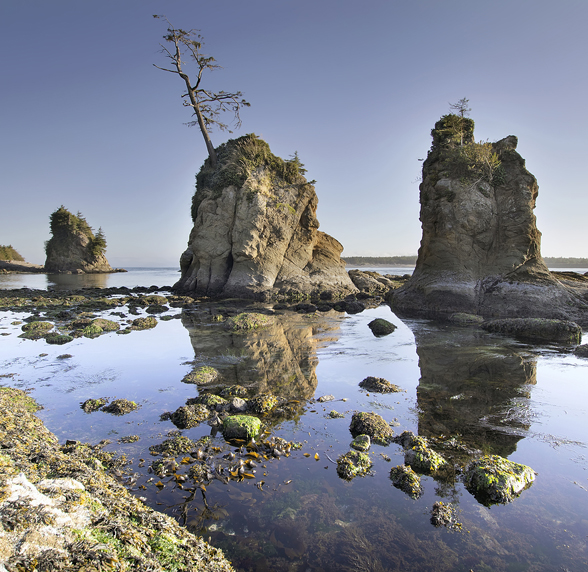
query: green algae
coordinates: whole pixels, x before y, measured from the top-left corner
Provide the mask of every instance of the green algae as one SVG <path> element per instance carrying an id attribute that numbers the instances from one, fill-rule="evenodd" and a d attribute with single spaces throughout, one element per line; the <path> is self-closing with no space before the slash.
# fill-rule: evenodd
<path id="1" fill-rule="evenodd" d="M 220 373 L 214 367 L 208 366 L 202 366 L 196 368 L 191 372 L 184 376 L 184 377 L 181 381 L 184 383 L 200 385 L 207 385 L 216 381 L 220 377 Z"/>

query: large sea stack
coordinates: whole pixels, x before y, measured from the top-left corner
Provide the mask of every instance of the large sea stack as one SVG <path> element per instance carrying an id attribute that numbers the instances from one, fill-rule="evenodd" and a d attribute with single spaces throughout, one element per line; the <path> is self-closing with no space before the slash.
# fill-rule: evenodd
<path id="1" fill-rule="evenodd" d="M 180 256 L 181 278 L 174 288 L 180 292 L 200 295 L 265 299 L 280 297 L 293 298 L 308 296 L 338 297 L 357 291 L 347 273 L 340 257 L 343 247 L 337 240 L 320 231 L 316 213 L 318 201 L 313 184 L 304 177 L 305 170 L 296 156 L 287 162 L 272 154 L 268 144 L 254 135 L 250 134 L 222 145 L 217 150 L 217 166 L 213 169 L 208 159 L 199 172 L 192 207 L 193 228 L 190 234 L 187 250 Z"/>
<path id="2" fill-rule="evenodd" d="M 95 234 L 81 213 L 74 215 L 63 206 L 50 215 L 51 238 L 46 244 L 46 254 L 45 271 L 52 273 L 106 273 L 115 272 L 108 262 L 104 254 L 106 243 L 103 233 L 101 229 Z"/>
<path id="3" fill-rule="evenodd" d="M 474 139 L 474 123 L 471 119 L 451 114 L 441 118 L 432 130 L 433 144 L 423 165 L 420 189 L 420 217 L 423 233 L 415 271 L 408 283 L 389 295 L 395 312 L 439 316 L 460 312 L 466 312 L 489 317 L 539 317 L 565 319 L 586 322 L 585 285 L 578 289 L 560 280 L 549 271 L 540 254 L 540 236 L 533 213 L 538 192 L 537 180 L 525 167 L 525 160 L 516 152 L 517 138 L 511 135 L 495 143 L 476 143 Z"/>

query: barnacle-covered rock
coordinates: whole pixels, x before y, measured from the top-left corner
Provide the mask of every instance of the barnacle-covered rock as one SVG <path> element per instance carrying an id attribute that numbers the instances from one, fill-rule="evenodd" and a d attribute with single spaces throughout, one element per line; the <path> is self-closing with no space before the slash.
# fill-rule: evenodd
<path id="1" fill-rule="evenodd" d="M 387 445 L 392 441 L 394 433 L 392 429 L 386 421 L 378 414 L 371 412 L 358 412 L 353 415 L 350 427 L 351 434 L 355 437 L 362 434 L 369 435 L 374 443 L 383 445 Z"/>
<path id="2" fill-rule="evenodd" d="M 368 391 L 382 393 L 401 392 L 402 390 L 400 387 L 390 382 L 383 378 L 369 376 L 359 383 L 359 386 Z"/>
<path id="3" fill-rule="evenodd" d="M 137 403 L 126 399 L 115 399 L 108 405 L 102 408 L 102 411 L 116 415 L 124 415 L 129 413 L 135 410 L 139 407 Z"/>
<path id="4" fill-rule="evenodd" d="M 267 413 L 277 406 L 279 401 L 277 397 L 269 393 L 264 393 L 256 396 L 248 401 L 248 407 L 253 413 L 262 414 Z"/>
<path id="5" fill-rule="evenodd" d="M 368 473 L 372 465 L 372 463 L 368 455 L 359 451 L 351 451 L 341 456 L 337 459 L 337 473 L 340 478 L 347 480 L 351 480 L 357 476 L 363 476 Z"/>
<path id="6" fill-rule="evenodd" d="M 410 466 L 404 465 L 399 465 L 392 468 L 390 472 L 390 478 L 393 485 L 415 499 L 420 497 L 423 493 L 423 489 L 421 485 L 420 478 Z"/>
<path id="7" fill-rule="evenodd" d="M 192 405 L 187 405 L 179 407 L 177 410 L 170 415 L 171 422 L 180 429 L 188 429 L 196 426 L 209 417 L 210 413 L 209 409 L 205 405 L 199 404 Z"/>

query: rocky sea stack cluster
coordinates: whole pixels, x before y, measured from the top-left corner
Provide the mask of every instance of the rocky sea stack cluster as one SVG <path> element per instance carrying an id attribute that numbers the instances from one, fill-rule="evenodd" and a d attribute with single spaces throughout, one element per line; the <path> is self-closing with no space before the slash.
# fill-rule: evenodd
<path id="1" fill-rule="evenodd" d="M 535 317 L 570 320 L 585 324 L 588 319 L 588 290 L 585 285 L 551 274 L 541 256 L 539 232 L 533 212 L 538 193 L 536 178 L 525 167 L 525 160 L 516 152 L 517 138 L 511 135 L 495 143 L 474 142 L 474 120 L 451 114 L 441 118 L 432 130 L 433 144 L 423 165 L 420 189 L 420 217 L 423 233 L 415 271 L 408 283 L 389 296 L 395 312 L 418 313 L 434 317 L 463 312 L 489 317 Z"/>
<path id="2" fill-rule="evenodd" d="M 110 265 L 104 254 L 106 247 L 106 241 L 101 229 L 95 234 L 81 213 L 74 215 L 62 206 L 50 215 L 51 238 L 46 244 L 46 254 L 45 271 L 52 273 L 70 273 L 74 274 L 91 273 L 110 273 L 115 271 Z"/>
<path id="3" fill-rule="evenodd" d="M 320 231 L 316 213 L 318 201 L 313 184 L 304 177 L 305 170 L 295 154 L 292 160 L 285 161 L 272 154 L 268 144 L 251 134 L 227 142 L 217 149 L 218 162 L 214 170 L 207 159 L 197 176 L 197 186 L 192 205 L 193 228 L 190 235 L 187 249 L 181 256 L 181 278 L 174 288 L 181 293 L 226 297 L 231 296 L 262 299 L 306 297 L 312 295 L 328 298 L 340 297 L 357 292 L 347 273 L 340 257 L 343 247 L 337 240 Z"/>

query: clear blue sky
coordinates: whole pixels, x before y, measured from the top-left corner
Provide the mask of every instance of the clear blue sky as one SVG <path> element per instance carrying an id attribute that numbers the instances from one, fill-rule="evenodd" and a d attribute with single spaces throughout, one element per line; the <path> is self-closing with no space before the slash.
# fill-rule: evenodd
<path id="1" fill-rule="evenodd" d="M 588 256 L 585 234 L 588 199 L 586 174 L 588 3 L 584 0 L 364 0 L 206 0 L 4 0 L 0 5 L 1 102 L 0 111 L 0 244 L 12 244 L 29 262 L 44 263 L 44 241 L 49 238 L 49 214 L 62 204 L 74 212 L 81 211 L 94 228 L 103 227 L 108 243 L 107 259 L 115 266 L 176 265 L 191 230 L 190 205 L 195 176 L 207 154 L 199 131 L 182 125 L 192 117 L 181 104 L 181 79 L 152 67 L 166 62 L 158 50 L 166 23 L 151 16 L 164 13 L 176 27 L 200 29 L 206 49 L 224 67 L 205 78 L 212 89 L 241 90 L 252 106 L 242 113 L 243 126 L 234 136 L 252 132 L 267 140 L 275 154 L 287 158 L 297 151 L 311 178 L 316 180 L 321 228 L 344 244 L 344 256 L 416 254 L 421 237 L 417 180 L 435 120 L 449 111 L 448 103 L 469 97 L 478 140 L 498 140 L 510 134 L 519 136 L 519 150 L 540 185 L 536 218 L 543 235 L 544 256 Z M 232 135 L 212 132 L 215 147 Z"/>

